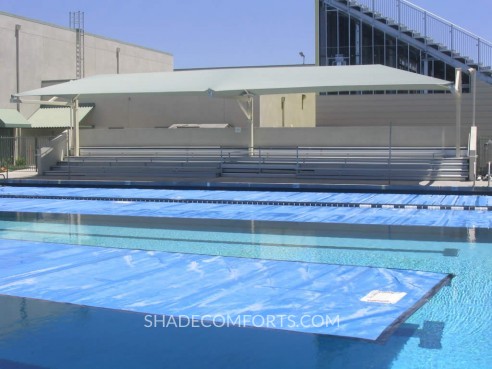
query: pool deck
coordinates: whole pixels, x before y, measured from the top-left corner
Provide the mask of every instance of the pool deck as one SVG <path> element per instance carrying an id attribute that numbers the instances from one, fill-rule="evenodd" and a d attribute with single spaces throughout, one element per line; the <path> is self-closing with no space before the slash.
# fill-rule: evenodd
<path id="1" fill-rule="evenodd" d="M 296 190 L 319 191 L 397 192 L 410 193 L 450 193 L 473 194 L 492 194 L 492 187 L 488 187 L 488 181 L 465 182 L 455 181 L 423 181 L 419 182 L 399 181 L 390 181 L 333 180 L 315 179 L 244 177 L 239 178 L 227 177 L 206 177 L 146 178 L 106 178 L 90 177 L 69 179 L 39 176 L 34 171 L 20 171 L 8 172 L 8 179 L 0 179 L 0 185 L 51 186 L 114 187 L 168 188 L 192 188 L 221 189 L 278 190 L 285 191 Z"/>

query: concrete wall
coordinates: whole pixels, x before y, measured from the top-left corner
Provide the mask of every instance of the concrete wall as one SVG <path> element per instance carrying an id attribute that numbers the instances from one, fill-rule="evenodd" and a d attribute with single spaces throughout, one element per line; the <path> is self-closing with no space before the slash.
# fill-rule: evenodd
<path id="1" fill-rule="evenodd" d="M 203 96 L 194 96 L 184 97 L 172 96 L 130 95 L 132 96 L 108 97 L 100 96 L 89 99 L 81 99 L 81 102 L 90 102 L 96 104 L 90 116 L 84 120 L 83 125 L 93 125 L 97 128 L 121 127 L 126 128 L 144 128 L 165 127 L 179 123 L 228 123 L 236 127 L 248 127 L 249 123 L 235 99 Z M 257 109 L 255 116 L 256 122 L 260 114 Z"/>
<path id="2" fill-rule="evenodd" d="M 314 127 L 316 120 L 316 113 L 315 109 L 316 95 L 312 93 L 306 93 L 303 94 L 268 95 L 260 97 L 260 123 L 261 127 Z"/>
<path id="3" fill-rule="evenodd" d="M 211 128 L 197 129 L 193 128 L 179 129 L 155 128 L 129 128 L 121 129 L 98 128 L 94 129 L 84 129 L 80 131 L 80 141 L 81 147 L 88 146 L 134 147 L 175 147 L 198 146 L 248 147 L 249 143 L 249 129 L 241 129 L 239 133 L 235 128 L 227 128 L 219 129 Z"/>
<path id="4" fill-rule="evenodd" d="M 40 147 L 37 153 L 37 165 L 38 173 L 43 173 L 58 162 L 62 160 L 67 153 L 68 131 L 66 131 L 49 141 L 49 145 L 42 147 Z"/>
<path id="5" fill-rule="evenodd" d="M 97 128 L 95 129 L 82 129 L 80 138 L 81 146 L 141 147 L 206 146 L 239 147 L 248 147 L 250 136 L 249 128 L 242 128 L 239 133 L 234 128 L 214 129 L 203 129 L 129 128 L 121 129 Z M 278 147 L 313 146 L 341 147 L 352 146 L 375 147 L 387 147 L 390 143 L 390 127 L 381 125 L 376 127 L 371 126 L 294 128 L 254 128 L 255 147 Z M 427 146 L 444 147 L 454 147 L 454 129 L 441 126 L 430 126 L 425 128 L 425 135 L 420 127 L 408 126 L 392 127 L 391 134 L 392 146 L 409 147 Z"/>
<path id="6" fill-rule="evenodd" d="M 74 79 L 76 75 L 75 64 L 75 31 L 62 27 L 48 24 L 0 12 L 0 81 L 0 108 L 16 108 L 9 101 L 10 95 L 17 92 L 16 79 L 16 44 L 15 29 L 16 25 L 20 25 L 19 38 L 19 62 L 20 92 L 41 87 L 41 81 L 65 80 Z M 120 73 L 139 72 L 172 71 L 173 67 L 173 55 L 166 53 L 148 49 L 85 33 L 85 76 L 107 73 L 116 73 L 116 49 L 120 47 Z M 26 117 L 30 116 L 38 106 L 21 104 L 21 111 Z"/>

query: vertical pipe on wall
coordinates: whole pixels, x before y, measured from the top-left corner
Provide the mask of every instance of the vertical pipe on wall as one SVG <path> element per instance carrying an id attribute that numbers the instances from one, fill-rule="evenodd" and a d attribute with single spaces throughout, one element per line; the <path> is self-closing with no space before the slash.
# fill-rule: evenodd
<path id="1" fill-rule="evenodd" d="M 20 39 L 20 33 L 21 25 L 16 24 L 15 27 L 16 50 L 16 92 L 19 93 L 20 91 Z M 21 112 L 20 111 L 20 103 L 17 103 L 17 111 Z"/>
<path id="2" fill-rule="evenodd" d="M 119 74 L 120 72 L 120 49 L 118 46 L 116 49 L 116 73 Z"/>

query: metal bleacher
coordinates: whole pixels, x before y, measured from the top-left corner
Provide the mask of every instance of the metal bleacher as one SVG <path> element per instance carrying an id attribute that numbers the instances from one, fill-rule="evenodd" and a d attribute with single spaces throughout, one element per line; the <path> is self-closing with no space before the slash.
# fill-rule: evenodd
<path id="1" fill-rule="evenodd" d="M 50 177 L 140 179 L 148 179 L 193 177 L 282 178 L 350 180 L 400 180 L 404 181 L 445 180 L 459 181 L 466 180 L 468 175 L 468 158 L 454 158 L 454 148 L 374 148 L 352 147 L 337 148 L 317 147 L 259 148 L 251 154 L 248 148 L 199 147 L 190 148 L 82 148 L 80 157 L 68 157 L 51 168 L 43 174 Z"/>

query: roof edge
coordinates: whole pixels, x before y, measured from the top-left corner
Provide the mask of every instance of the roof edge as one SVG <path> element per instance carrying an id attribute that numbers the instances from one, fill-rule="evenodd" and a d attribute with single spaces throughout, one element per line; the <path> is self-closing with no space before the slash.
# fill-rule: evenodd
<path id="1" fill-rule="evenodd" d="M 130 46 L 135 47 L 146 50 L 174 57 L 172 53 L 132 43 L 105 36 L 94 34 L 89 32 L 85 32 L 85 36 L 86 35 L 98 38 L 109 41 L 111 41 Z M 11 13 L 5 12 L 0 10 L 0 15 L 8 16 L 9 17 L 16 18 L 35 23 L 51 27 L 74 32 L 74 30 L 68 27 L 63 26 L 48 22 L 27 17 Z"/>

